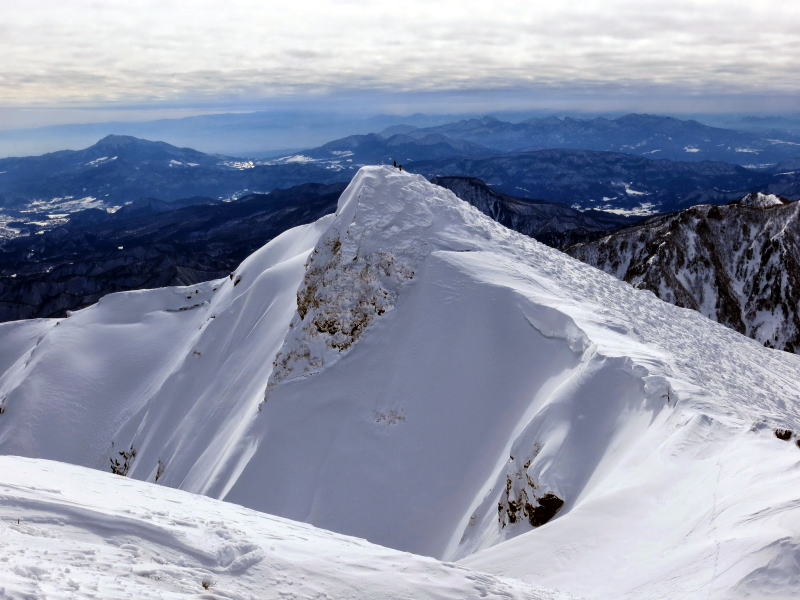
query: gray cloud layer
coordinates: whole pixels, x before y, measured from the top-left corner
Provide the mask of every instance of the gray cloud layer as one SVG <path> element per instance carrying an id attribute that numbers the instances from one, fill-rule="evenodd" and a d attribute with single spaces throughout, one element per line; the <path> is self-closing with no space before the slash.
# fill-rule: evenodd
<path id="1" fill-rule="evenodd" d="M 687 94 L 791 94 L 800 92 L 800 12 L 791 1 L 677 0 L 670 2 L 619 0 L 585 0 L 577 2 L 439 0 L 424 2 L 321 1 L 209 0 L 40 0 L 32 6 L 2 2 L 0 12 L 0 106 L 21 106 L 150 102 L 210 101 L 222 98 L 262 98 L 301 93 L 330 93 L 340 89 L 412 91 L 507 88 L 558 89 L 680 90 Z"/>

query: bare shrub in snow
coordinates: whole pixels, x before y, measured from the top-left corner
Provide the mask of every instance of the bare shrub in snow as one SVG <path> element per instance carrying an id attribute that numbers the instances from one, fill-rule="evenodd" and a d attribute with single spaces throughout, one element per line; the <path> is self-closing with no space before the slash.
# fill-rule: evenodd
<path id="1" fill-rule="evenodd" d="M 112 473 L 124 476 L 126 477 L 136 456 L 137 451 L 132 444 L 128 450 L 122 450 L 118 452 L 119 457 L 110 457 L 110 468 Z"/>
<path id="2" fill-rule="evenodd" d="M 157 463 L 157 467 L 155 477 L 155 482 L 158 482 L 161 477 L 163 476 L 165 469 L 165 463 L 161 460 L 159 459 Z"/>

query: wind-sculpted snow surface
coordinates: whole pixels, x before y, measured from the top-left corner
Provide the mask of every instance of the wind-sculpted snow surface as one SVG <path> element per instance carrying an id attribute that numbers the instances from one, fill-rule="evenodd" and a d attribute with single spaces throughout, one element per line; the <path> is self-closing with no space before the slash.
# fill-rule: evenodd
<path id="1" fill-rule="evenodd" d="M 449 192 L 419 177 L 385 167 L 363 168 L 340 199 L 337 214 L 282 235 L 249 258 L 230 278 L 196 287 L 115 294 L 65 320 L 0 324 L 0 390 L 7 410 L 0 417 L 0 452 L 55 458 L 108 470 L 112 459 L 128 465 L 127 475 L 199 492 L 403 550 L 470 563 L 589 597 L 661 598 L 679 589 L 684 597 L 729 598 L 747 594 L 791 595 L 797 580 L 800 545 L 800 507 L 792 495 L 800 484 L 800 356 L 773 351 L 690 310 L 678 308 L 496 223 Z M 776 428 L 791 430 L 786 442 L 773 434 Z"/>
<path id="2" fill-rule="evenodd" d="M 215 500 L 59 463 L 13 457 L 0 457 L 0 597 L 5 600 L 91 598 L 102 600 L 176 600 L 186 598 L 329 600 L 394 598 L 452 600 L 483 598 L 490 600 L 569 600 L 572 596 L 540 589 L 517 581 L 502 579 L 453 564 L 401 552 Z"/>

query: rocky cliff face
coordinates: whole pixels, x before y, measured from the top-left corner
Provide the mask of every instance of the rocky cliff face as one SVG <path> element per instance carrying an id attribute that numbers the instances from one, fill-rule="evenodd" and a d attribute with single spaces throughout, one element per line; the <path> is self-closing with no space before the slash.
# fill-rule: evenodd
<path id="1" fill-rule="evenodd" d="M 595 241 L 577 244 L 567 249 L 568 253 L 640 288 L 648 289 L 664 300 L 680 306 L 693 309 L 768 346 L 794 352 L 800 351 L 800 203 L 788 201 L 776 195 L 752 193 L 726 206 L 699 205 L 673 214 L 652 218 L 641 224 L 615 232 Z"/>

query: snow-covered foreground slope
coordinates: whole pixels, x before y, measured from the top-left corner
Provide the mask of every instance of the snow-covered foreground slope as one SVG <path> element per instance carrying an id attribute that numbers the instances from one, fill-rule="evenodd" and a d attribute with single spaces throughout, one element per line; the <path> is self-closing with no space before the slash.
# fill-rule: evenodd
<path id="1" fill-rule="evenodd" d="M 6 600 L 39 599 L 148 599 L 173 600 L 182 598 L 331 600 L 350 599 L 374 600 L 379 598 L 457 600 L 480 598 L 503 600 L 556 600 L 570 596 L 542 590 L 517 581 L 505 580 L 449 563 L 409 554 L 208 498 L 60 463 L 14 457 L 0 457 L 0 598 Z"/>
<path id="2" fill-rule="evenodd" d="M 728 598 L 747 593 L 793 594 L 800 575 L 800 449 L 772 434 L 775 427 L 800 430 L 800 356 L 771 350 L 696 313 L 669 305 L 604 273 L 504 228 L 424 178 L 384 168 L 363 168 L 340 199 L 337 214 L 284 234 L 250 257 L 230 278 L 200 286 L 115 294 L 67 319 L 0 324 L 1 452 L 69 461 L 127 475 L 213 496 L 419 554 L 456 559 L 591 597 L 692 597 Z"/>

